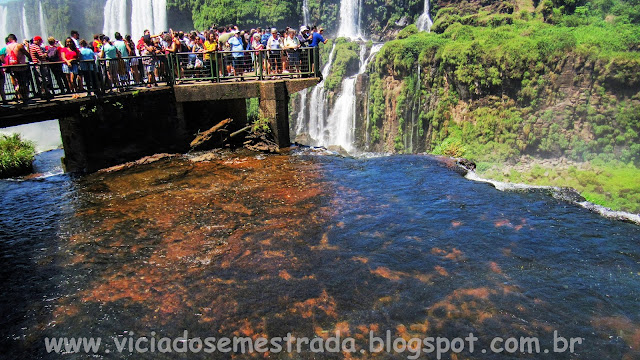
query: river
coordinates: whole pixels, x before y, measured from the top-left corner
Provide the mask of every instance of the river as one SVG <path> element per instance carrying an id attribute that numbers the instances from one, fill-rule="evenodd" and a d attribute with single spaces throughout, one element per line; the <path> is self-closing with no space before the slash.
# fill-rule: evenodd
<path id="1" fill-rule="evenodd" d="M 559 336 L 584 338 L 574 354 L 522 355 L 526 358 L 637 359 L 640 328 L 640 234 L 636 225 L 607 219 L 578 206 L 554 198 L 543 191 L 502 192 L 484 183 L 467 180 L 445 163 L 423 155 L 383 156 L 357 159 L 301 150 L 285 155 L 214 152 L 194 156 L 165 158 L 153 163 L 80 177 L 54 173 L 34 180 L 0 180 L 0 255 L 2 259 L 1 352 L 5 358 L 87 358 L 71 354 L 65 357 L 45 352 L 44 338 L 94 336 L 124 338 L 140 336 L 179 337 L 188 329 L 189 337 L 226 336 L 271 337 L 287 335 L 328 338 L 336 333 L 354 338 L 358 348 L 366 348 L 370 330 L 380 337 L 389 329 L 393 338 L 463 337 L 472 331 L 479 339 L 475 352 L 457 355 L 467 359 L 509 359 L 519 354 L 481 352 L 493 337 L 539 336 L 542 349 L 549 348 L 555 330 Z M 106 345 L 95 358 L 158 359 L 184 358 L 182 353 L 119 353 Z M 315 354 L 307 352 L 292 358 L 369 358 L 371 354 Z M 61 151 L 40 154 L 39 162 L 54 164 Z M 197 354 L 195 358 L 229 358 L 229 354 Z M 271 352 L 271 358 L 291 358 L 291 354 Z M 407 358 L 407 354 L 387 354 L 379 358 Z"/>

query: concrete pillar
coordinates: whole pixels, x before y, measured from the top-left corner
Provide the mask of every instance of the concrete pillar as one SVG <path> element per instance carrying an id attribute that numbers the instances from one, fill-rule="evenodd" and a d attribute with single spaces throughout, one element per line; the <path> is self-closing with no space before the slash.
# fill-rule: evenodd
<path id="1" fill-rule="evenodd" d="M 88 169 L 88 164 L 86 150 L 86 145 L 83 130 L 81 124 L 82 120 L 78 114 L 77 114 L 59 118 L 59 124 L 64 151 L 65 155 L 63 159 L 63 164 L 65 172 L 86 172 Z"/>
<path id="2" fill-rule="evenodd" d="M 261 118 L 268 120 L 276 142 L 280 148 L 285 148 L 291 145 L 289 130 L 289 113 L 288 109 L 289 97 L 285 81 L 268 81 L 260 84 L 260 99 L 259 114 Z"/>

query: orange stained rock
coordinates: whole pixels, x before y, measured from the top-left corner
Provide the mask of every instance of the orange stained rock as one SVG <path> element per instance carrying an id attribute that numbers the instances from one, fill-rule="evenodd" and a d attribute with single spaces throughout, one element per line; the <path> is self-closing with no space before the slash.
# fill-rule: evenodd
<path id="1" fill-rule="evenodd" d="M 325 330 L 323 329 L 319 326 L 315 326 L 314 329 L 314 334 L 317 336 L 322 338 L 326 340 L 327 339 L 329 338 L 329 334 L 328 330 Z"/>
<path id="2" fill-rule="evenodd" d="M 429 323 L 426 319 L 424 323 L 418 323 L 410 325 L 410 330 L 414 332 L 417 332 L 422 334 L 426 334 L 429 329 Z"/>
<path id="3" fill-rule="evenodd" d="M 495 262 L 490 262 L 489 266 L 491 271 L 497 274 L 503 274 L 501 269 L 497 263 Z"/>
<path id="4" fill-rule="evenodd" d="M 67 317 L 71 317 L 76 315 L 80 312 L 80 308 L 79 305 L 73 304 L 63 304 L 59 305 L 56 305 L 53 311 L 53 317 L 54 319 Z"/>
<path id="5" fill-rule="evenodd" d="M 389 280 L 396 281 L 397 281 L 401 279 L 401 277 L 408 275 L 405 273 L 401 272 L 392 270 L 386 267 L 379 267 L 374 270 L 370 270 L 370 272 L 374 274 L 382 277 Z"/>
<path id="6" fill-rule="evenodd" d="M 279 273 L 279 277 L 285 280 L 289 280 L 293 277 L 285 270 L 281 270 Z"/>
<path id="7" fill-rule="evenodd" d="M 427 284 L 431 284 L 433 280 L 434 275 L 430 274 L 425 274 L 419 273 L 415 275 L 414 274 L 414 278 L 423 283 Z"/>
<path id="8" fill-rule="evenodd" d="M 314 316 L 318 311 L 321 311 L 330 317 L 335 318 L 337 317 L 336 305 L 334 299 L 328 295 L 327 291 L 323 290 L 320 296 L 316 298 L 311 298 L 304 301 L 295 303 L 290 311 L 295 314 L 300 314 L 304 318 L 310 318 Z"/>
<path id="9" fill-rule="evenodd" d="M 349 336 L 350 332 L 349 322 L 343 321 L 342 322 L 338 322 L 335 326 L 334 333 L 337 334 L 342 337 Z"/>
<path id="10" fill-rule="evenodd" d="M 464 258 L 462 251 L 456 248 L 452 248 L 451 251 L 448 251 L 435 247 L 431 249 L 431 253 L 434 255 L 441 256 L 447 259 L 456 261 Z"/>
<path id="11" fill-rule="evenodd" d="M 459 289 L 454 291 L 454 296 L 458 297 L 467 296 L 471 296 L 477 298 L 484 299 L 488 299 L 489 295 L 495 292 L 485 287 L 480 287 L 482 288 Z"/>
<path id="12" fill-rule="evenodd" d="M 527 223 L 527 221 L 524 217 L 520 219 L 520 224 L 516 225 L 513 224 L 510 220 L 506 219 L 500 219 L 495 221 L 494 223 L 495 227 L 499 228 L 500 227 L 506 227 L 511 228 L 517 231 L 521 230 Z"/>
<path id="13" fill-rule="evenodd" d="M 636 356 L 640 356 L 640 324 L 632 322 L 628 317 L 620 315 L 608 317 L 597 317 L 592 320 L 591 323 L 594 327 L 604 330 L 614 331 L 609 334 L 612 336 L 620 336 L 625 342 L 636 354 Z"/>
<path id="14" fill-rule="evenodd" d="M 442 276 L 449 276 L 449 275 L 446 269 L 441 266 L 437 265 L 435 267 L 436 272 Z"/>
<path id="15" fill-rule="evenodd" d="M 323 233 L 323 234 L 319 243 L 319 245 L 311 246 L 312 251 L 313 250 L 337 250 L 338 248 L 337 246 L 329 244 L 328 234 L 327 232 Z"/>
<path id="16" fill-rule="evenodd" d="M 354 257 L 352 257 L 351 260 L 363 263 L 363 264 L 367 264 L 369 260 L 369 259 L 364 257 L 358 256 Z"/>

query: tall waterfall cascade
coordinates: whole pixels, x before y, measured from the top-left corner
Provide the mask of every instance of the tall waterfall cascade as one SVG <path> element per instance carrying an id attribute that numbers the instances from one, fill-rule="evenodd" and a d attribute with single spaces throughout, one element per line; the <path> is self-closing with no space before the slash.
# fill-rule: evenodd
<path id="1" fill-rule="evenodd" d="M 103 32 L 112 38 L 115 32 L 119 32 L 124 35 L 130 33 L 135 39 L 143 35 L 143 31 L 147 29 L 156 34 L 168 29 L 167 28 L 167 21 L 166 0 L 133 0 L 129 2 L 126 0 L 107 0 L 104 7 L 104 17 Z"/>
<path id="2" fill-rule="evenodd" d="M 7 23 L 8 14 L 7 7 L 5 6 L 0 6 L 0 31 L 4 34 L 8 34 Z M 7 35 L 2 35 L 5 36 Z"/>
<path id="3" fill-rule="evenodd" d="M 360 64 L 358 73 L 343 80 L 340 93 L 338 94 L 332 109 L 327 108 L 327 96 L 323 81 L 311 90 L 311 94 L 305 92 L 301 93 L 300 101 L 302 108 L 298 114 L 295 132 L 299 135 L 306 132 L 310 139 L 311 145 L 320 146 L 338 146 L 350 153 L 355 152 L 356 97 L 356 85 L 358 77 L 366 71 L 369 63 L 384 44 L 374 44 L 369 51 L 365 43 L 360 43 Z M 322 71 L 324 79 L 329 75 L 333 62 L 335 47 L 330 52 L 329 60 Z"/>
<path id="4" fill-rule="evenodd" d="M 327 115 L 326 108 L 326 92 L 324 86 L 324 79 L 320 83 L 315 86 L 311 92 L 311 96 L 309 100 L 309 116 L 306 128 L 303 126 L 300 130 L 299 134 L 306 130 L 310 137 L 318 142 L 316 145 L 321 145 L 321 141 L 324 137 L 325 127 L 325 120 Z M 333 61 L 335 53 L 335 43 L 331 50 L 328 61 L 322 70 L 323 79 L 327 77 L 330 71 Z M 303 108 L 306 103 L 302 103 Z M 304 114 L 304 109 L 300 112 Z M 301 123 L 305 123 L 303 120 Z"/>
<path id="5" fill-rule="evenodd" d="M 303 0 L 302 8 L 303 14 L 303 24 L 308 26 L 309 25 L 311 24 L 310 19 L 310 12 L 309 7 L 308 0 Z"/>
<path id="6" fill-rule="evenodd" d="M 382 48 L 382 44 L 377 44 L 372 47 L 367 57 L 367 49 L 365 44 L 361 44 L 360 55 L 360 66 L 357 74 L 343 80 L 342 85 L 342 90 L 334 105 L 333 110 L 327 119 L 327 130 L 325 134 L 325 146 L 334 145 L 342 147 L 347 152 L 352 154 L 355 150 L 356 100 L 355 85 L 358 77 L 366 71 L 368 65 L 378 51 Z"/>
<path id="7" fill-rule="evenodd" d="M 26 12 L 26 7 L 23 3 L 22 14 L 22 34 L 24 38 L 30 38 L 31 36 L 31 32 L 28 24 Z"/>
<path id="8" fill-rule="evenodd" d="M 104 9 L 104 16 L 103 33 L 113 38 L 114 33 L 117 31 L 125 34 L 129 32 L 127 13 L 127 0 L 107 0 Z"/>
<path id="9" fill-rule="evenodd" d="M 423 14 L 421 14 L 417 21 L 417 26 L 419 30 L 419 31 L 423 31 L 430 32 L 431 26 L 432 28 L 433 23 L 430 17 L 430 5 L 429 0 L 425 0 Z"/>
<path id="10" fill-rule="evenodd" d="M 153 25 L 152 29 L 153 33 L 159 33 L 167 29 L 167 7 L 166 0 L 152 0 L 153 18 Z"/>
<path id="11" fill-rule="evenodd" d="M 340 22 L 337 37 L 345 37 L 353 39 L 364 38 L 361 29 L 361 16 L 362 0 L 342 0 L 340 4 Z"/>
<path id="12" fill-rule="evenodd" d="M 45 20 L 41 1 L 39 1 L 39 18 L 40 32 L 42 39 L 46 39 L 48 35 L 47 33 Z"/>

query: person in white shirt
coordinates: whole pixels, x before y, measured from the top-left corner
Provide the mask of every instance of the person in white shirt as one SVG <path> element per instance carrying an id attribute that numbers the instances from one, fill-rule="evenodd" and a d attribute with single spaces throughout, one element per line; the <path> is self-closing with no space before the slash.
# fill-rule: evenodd
<path id="1" fill-rule="evenodd" d="M 276 28 L 272 28 L 271 31 L 272 36 L 269 39 L 267 43 L 267 49 L 269 50 L 269 54 L 270 74 L 278 74 L 282 72 L 281 63 L 281 56 L 282 48 L 281 39 L 279 36 Z"/>

